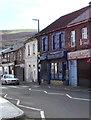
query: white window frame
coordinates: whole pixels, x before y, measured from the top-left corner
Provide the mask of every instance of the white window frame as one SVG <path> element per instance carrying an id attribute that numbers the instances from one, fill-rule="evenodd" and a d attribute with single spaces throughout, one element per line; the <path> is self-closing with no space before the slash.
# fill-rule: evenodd
<path id="1" fill-rule="evenodd" d="M 83 27 L 85 28 L 82 28 L 82 39 L 87 39 L 88 38 L 87 31 L 88 31 L 87 27 Z"/>
<path id="2" fill-rule="evenodd" d="M 74 29 L 72 32 L 71 30 L 71 47 L 75 47 L 76 37 L 75 33 L 76 34 L 75 30 Z"/>

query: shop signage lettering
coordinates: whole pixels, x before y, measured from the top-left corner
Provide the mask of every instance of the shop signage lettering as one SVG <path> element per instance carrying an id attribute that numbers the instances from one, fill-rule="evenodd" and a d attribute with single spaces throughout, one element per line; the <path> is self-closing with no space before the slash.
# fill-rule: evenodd
<path id="1" fill-rule="evenodd" d="M 64 57 L 64 51 L 61 51 L 63 52 L 53 54 L 47 55 L 48 60 L 49 59 L 52 59 Z"/>
<path id="2" fill-rule="evenodd" d="M 84 50 L 73 52 L 68 53 L 68 59 L 74 59 L 87 58 L 91 57 L 91 49 L 86 49 L 88 50 Z"/>
<path id="3" fill-rule="evenodd" d="M 47 57 L 46 55 L 41 55 L 40 58 L 40 60 L 44 60 L 48 58 Z"/>

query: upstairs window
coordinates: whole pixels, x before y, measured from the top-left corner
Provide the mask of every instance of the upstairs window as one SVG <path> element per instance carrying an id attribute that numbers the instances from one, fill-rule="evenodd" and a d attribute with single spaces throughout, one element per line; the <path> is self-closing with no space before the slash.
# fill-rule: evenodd
<path id="1" fill-rule="evenodd" d="M 59 35 L 55 34 L 54 36 L 53 34 L 53 50 L 55 50 L 59 49 Z"/>
<path id="2" fill-rule="evenodd" d="M 33 44 L 33 54 L 35 54 L 35 44 Z"/>
<path id="3" fill-rule="evenodd" d="M 59 48 L 65 48 L 65 32 L 62 32 L 59 37 L 60 37 L 59 40 L 60 45 Z"/>
<path id="4" fill-rule="evenodd" d="M 53 43 L 52 48 L 54 50 L 58 50 L 65 47 L 65 32 L 59 32 L 61 33 L 57 33 L 52 36 L 52 45 Z"/>
<path id="5" fill-rule="evenodd" d="M 28 56 L 30 56 L 30 45 L 28 45 Z"/>
<path id="6" fill-rule="evenodd" d="M 75 47 L 75 31 L 71 31 L 71 47 Z"/>
<path id="7" fill-rule="evenodd" d="M 83 28 L 82 29 L 82 39 L 87 39 L 87 27 Z"/>
<path id="8" fill-rule="evenodd" d="M 48 36 L 44 36 L 46 37 L 42 37 L 42 51 L 44 52 L 48 51 Z"/>

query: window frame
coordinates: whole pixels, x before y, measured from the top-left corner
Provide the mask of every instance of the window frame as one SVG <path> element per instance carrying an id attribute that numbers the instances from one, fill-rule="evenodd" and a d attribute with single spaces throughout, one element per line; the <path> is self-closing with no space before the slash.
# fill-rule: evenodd
<path id="1" fill-rule="evenodd" d="M 86 27 L 84 27 L 81 29 L 82 33 L 81 31 L 82 35 L 82 39 L 88 39 L 88 28 Z M 85 32 L 85 30 L 86 30 L 86 31 Z"/>
<path id="2" fill-rule="evenodd" d="M 71 32 L 71 36 L 70 34 L 71 38 L 70 36 L 71 43 L 71 47 L 75 47 L 76 45 L 76 32 L 77 31 L 73 30 Z"/>
<path id="3" fill-rule="evenodd" d="M 57 33 L 56 33 L 52 35 L 52 49 L 53 51 L 58 50 L 65 48 L 65 31 Z M 64 38 L 62 40 L 62 35 L 64 35 Z M 55 43 L 55 41 L 56 41 L 56 42 Z"/>
<path id="4" fill-rule="evenodd" d="M 35 54 L 35 47 L 36 47 L 34 42 L 32 46 L 33 48 L 33 54 Z"/>
<path id="5" fill-rule="evenodd" d="M 27 48 L 28 52 L 27 50 L 28 53 L 28 56 L 30 56 L 30 45 L 28 43 Z"/>
<path id="6" fill-rule="evenodd" d="M 48 51 L 48 47 L 49 43 L 48 44 L 49 38 L 48 36 L 44 36 L 43 38 L 42 36 L 42 52 L 47 52 Z"/>

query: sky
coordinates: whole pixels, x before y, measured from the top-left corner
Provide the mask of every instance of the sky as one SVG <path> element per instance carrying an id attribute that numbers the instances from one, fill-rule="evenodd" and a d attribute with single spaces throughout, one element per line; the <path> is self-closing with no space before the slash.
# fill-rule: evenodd
<path id="1" fill-rule="evenodd" d="M 67 14 L 80 9 L 84 7 L 89 5 L 90 0 L 0 0 L 0 30 L 4 30 L 21 29 L 37 29 L 38 27 L 38 22 L 31 19 L 39 19 L 39 23 L 40 29 L 41 30 L 45 28 L 60 17 Z"/>

